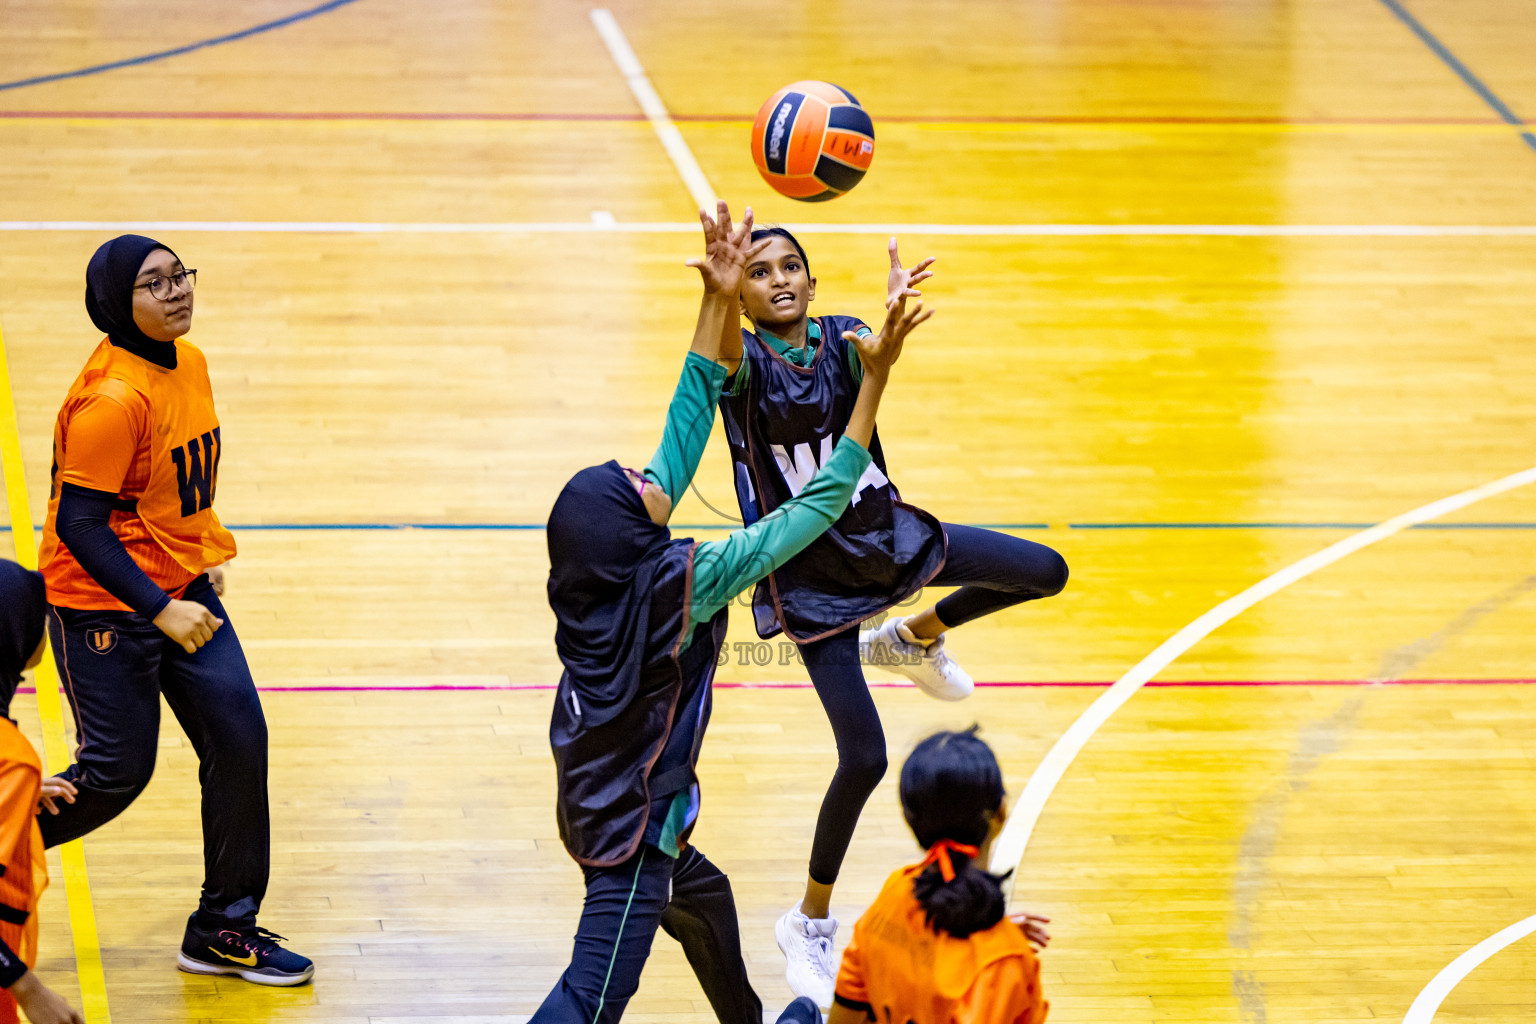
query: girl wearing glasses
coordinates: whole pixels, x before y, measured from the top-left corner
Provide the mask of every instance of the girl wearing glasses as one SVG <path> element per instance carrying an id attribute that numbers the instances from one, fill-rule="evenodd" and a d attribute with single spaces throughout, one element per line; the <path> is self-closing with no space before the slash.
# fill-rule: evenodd
<path id="1" fill-rule="evenodd" d="M 56 421 L 50 498 L 40 559 L 49 605 L 48 625 L 57 667 L 68 691 L 77 729 L 77 762 L 63 774 L 79 790 L 75 802 L 39 819 L 45 842 L 50 847 L 85 835 L 120 814 L 146 786 L 154 768 L 162 693 L 194 746 L 201 761 L 205 878 L 198 907 L 189 919 L 177 965 L 191 974 L 231 974 L 265 985 L 299 985 L 313 974 L 312 961 L 282 948 L 255 920 L 268 883 L 270 834 L 267 788 L 267 728 L 257 692 L 238 639 L 219 598 L 224 588 L 222 565 L 235 556 L 237 546 L 212 509 L 222 446 L 204 355 L 180 337 L 190 328 L 196 271 L 187 269 L 168 246 L 144 236 L 123 235 L 100 246 L 87 268 L 86 309 L 103 338 L 70 388 Z"/>

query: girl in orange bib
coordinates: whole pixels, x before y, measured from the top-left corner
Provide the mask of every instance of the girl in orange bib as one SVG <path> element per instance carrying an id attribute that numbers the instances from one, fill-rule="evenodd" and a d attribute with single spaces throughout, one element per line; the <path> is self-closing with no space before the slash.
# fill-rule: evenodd
<path id="1" fill-rule="evenodd" d="M 893 873 L 868 911 L 857 922 L 837 976 L 830 1024 L 1042 1024 L 1049 1009 L 1040 989 L 1040 965 L 1033 946 L 1047 943 L 1046 919 L 1028 915 L 1007 917 L 1001 879 L 980 867 L 1006 816 L 1001 772 L 993 752 L 972 730 L 936 733 L 919 744 L 903 765 L 899 791 L 905 819 L 928 854 L 923 861 Z"/>
<path id="2" fill-rule="evenodd" d="M 76 802 L 41 820 L 43 839 L 51 846 L 82 836 L 121 813 L 147 785 L 154 767 L 163 694 L 201 759 L 205 878 L 197 910 L 190 916 L 178 959 L 182 971 L 234 975 L 265 985 L 293 985 L 309 980 L 313 963 L 283 947 L 255 921 L 268 884 L 270 857 L 266 724 L 249 666 L 222 604 L 223 566 L 237 551 L 213 509 L 223 443 L 203 354 L 180 337 L 190 328 L 196 275 L 162 242 L 127 234 L 101 245 L 87 269 L 86 309 L 104 337 L 72 385 L 55 423 L 52 487 L 40 560 L 51 608 L 47 619 L 56 661 L 74 713 L 78 744 L 77 761 L 64 774 L 79 790 Z"/>

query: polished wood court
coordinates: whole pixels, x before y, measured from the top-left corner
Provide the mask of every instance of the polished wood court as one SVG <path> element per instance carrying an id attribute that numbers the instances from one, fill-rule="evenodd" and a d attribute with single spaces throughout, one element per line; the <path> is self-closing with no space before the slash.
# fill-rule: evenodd
<path id="1" fill-rule="evenodd" d="M 557 679 L 541 522 L 571 471 L 611 457 L 636 465 L 653 450 L 696 307 L 690 196 L 581 4 L 360 0 L 246 38 L 116 70 L 7 89 L 5 84 L 158 52 L 308 10 L 304 0 L 175 8 L 111 0 L 24 4 L 0 4 L 0 310 L 33 518 L 43 517 L 53 415 L 96 337 L 81 307 L 83 267 L 112 224 L 182 222 L 154 233 L 201 271 L 192 340 L 207 352 L 227 446 L 217 507 L 241 544 L 226 599 L 261 686 L 273 735 L 274 880 L 261 920 L 318 962 L 315 984 L 287 992 L 177 973 L 173 956 L 201 874 L 195 756 L 167 714 L 157 778 L 131 810 L 84 841 L 111 1011 L 115 1021 L 516 1022 L 531 1014 L 566 962 L 582 885 L 555 834 L 546 688 Z M 931 729 L 981 722 L 1015 791 L 1098 692 L 1107 683 L 1216 603 L 1358 528 L 1536 464 L 1536 231 L 1498 233 L 1536 224 L 1536 151 L 1380 0 L 1218 0 L 730 5 L 622 0 L 610 6 L 713 189 L 767 221 L 803 223 L 821 311 L 878 316 L 889 230 L 909 257 L 939 256 L 928 295 L 938 314 L 908 346 L 880 418 L 885 450 L 903 495 L 948 521 L 1002 526 L 1059 548 L 1074 570 L 1066 593 L 956 630 L 950 650 L 985 686 L 964 705 L 936 705 L 904 685 L 877 690 L 893 762 Z M 1452 958 L 1536 909 L 1536 493 L 1528 486 L 1366 549 L 1278 593 L 1190 650 L 1142 692 L 1090 742 L 1048 804 L 1018 872 L 1017 901 L 1055 919 L 1043 970 L 1053 1021 L 1308 1024 L 1401 1019 L 1416 995 Z M 754 984 L 772 1009 L 789 1000 L 771 923 L 799 895 L 816 809 L 835 761 L 829 728 L 809 688 L 721 687 L 701 769 L 706 806 L 695 839 L 734 879 Z M 810 208 L 773 197 L 750 166 L 746 126 L 773 89 L 805 76 L 838 81 L 873 113 L 879 142 L 871 174 L 847 198 Z M 1413 14 L 1516 115 L 1536 116 L 1536 25 L 1520 0 L 1406 0 Z M 888 777 L 862 818 L 834 903 L 844 936 L 890 870 L 916 857 Z M 1454 990 L 1436 1020 L 1503 1024 L 1536 1015 L 1536 937 L 1493 956 Z M 713 1019 L 684 961 L 663 935 L 626 1021 L 685 1024 Z M 56 856 L 39 972 L 77 1002 L 74 950 Z M 1242 225 L 1247 234 L 959 234 L 958 225 Z M 733 648 L 725 683 L 804 683 L 777 645 Z M 717 437 L 696 482 L 707 502 L 734 513 L 724 446 Z M 715 536 L 729 524 L 690 495 L 676 533 Z M 1414 227 L 1403 233 L 1273 232 L 1275 227 Z M 24 694 L 13 712 L 41 747 L 36 704 Z M 735 615 L 731 644 L 754 641 L 748 615 Z"/>

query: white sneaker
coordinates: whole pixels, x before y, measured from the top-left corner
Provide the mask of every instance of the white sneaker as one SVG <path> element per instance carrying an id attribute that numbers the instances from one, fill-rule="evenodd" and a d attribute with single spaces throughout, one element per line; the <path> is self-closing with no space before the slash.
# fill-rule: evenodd
<path id="1" fill-rule="evenodd" d="M 905 626 L 906 618 L 893 616 L 886 619 L 877 629 L 862 631 L 859 638 L 868 662 L 900 673 L 911 679 L 921 691 L 933 698 L 946 701 L 958 701 L 970 696 L 974 689 L 973 679 L 945 653 L 943 636 L 925 645 L 917 640 Z"/>
<path id="2" fill-rule="evenodd" d="M 833 938 L 839 922 L 834 918 L 811 919 L 802 913 L 799 903 L 776 921 L 775 934 L 778 946 L 787 958 L 786 981 L 796 996 L 813 999 L 820 1008 L 831 1008 L 838 964 L 833 954 Z"/>

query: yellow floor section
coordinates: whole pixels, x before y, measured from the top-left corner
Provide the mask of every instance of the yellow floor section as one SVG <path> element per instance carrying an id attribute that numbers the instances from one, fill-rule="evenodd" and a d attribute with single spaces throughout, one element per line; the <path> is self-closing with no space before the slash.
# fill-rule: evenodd
<path id="1" fill-rule="evenodd" d="M 555 836 L 546 688 L 557 678 L 541 522 L 573 470 L 611 457 L 636 465 L 653 451 L 697 304 L 690 197 L 580 3 L 410 5 L 361 0 L 239 40 L 97 74 L 8 89 L 6 83 L 163 51 L 308 9 L 224 5 L 153 17 L 130 3 L 69 1 L 9 11 L 0 44 L 0 308 L 32 518 L 44 516 L 54 415 L 97 336 L 80 308 L 84 263 L 110 232 L 60 222 L 194 222 L 156 232 L 200 272 L 193 340 L 207 353 L 227 447 L 216 506 L 240 541 L 227 602 L 265 696 L 272 732 L 273 882 L 261 919 L 318 962 L 315 984 L 286 992 L 176 973 L 172 959 L 202 868 L 195 756 L 167 715 L 157 778 L 131 810 L 84 841 L 112 1017 L 119 1022 L 521 1023 L 565 966 L 582 886 Z M 1110 681 L 1218 602 L 1365 525 L 1536 464 L 1536 236 L 1423 232 L 1536 226 L 1536 152 L 1382 2 L 801 3 L 766 7 L 625 0 L 610 7 L 712 187 L 762 220 L 819 225 L 803 232 L 823 312 L 879 317 L 889 232 L 909 259 L 940 257 L 927 296 L 939 313 L 908 345 L 880 418 L 891 474 L 907 498 L 952 522 L 995 526 L 1058 548 L 1074 572 L 1065 594 L 957 629 L 953 654 L 986 686 L 964 705 L 937 705 L 899 684 L 876 689 L 893 763 L 930 730 L 981 722 L 1016 795 L 1050 746 Z M 1528 486 L 1364 550 L 1280 592 L 1198 644 L 1103 726 L 1047 804 L 1018 874 L 1017 898 L 1055 919 L 1043 977 L 1055 1022 L 1291 1024 L 1400 1019 L 1422 987 L 1461 951 L 1535 911 L 1536 488 Z M 764 651 L 737 612 L 701 768 L 706 804 L 696 840 L 734 879 L 752 980 L 773 1011 L 789 999 L 771 923 L 797 896 L 816 811 L 836 756 L 816 698 L 804 676 L 780 640 Z M 811 76 L 847 86 L 875 117 L 878 150 L 868 179 L 837 202 L 804 207 L 770 194 L 748 160 L 749 118 L 776 87 Z M 1536 113 L 1536 24 L 1515 0 L 1405 0 L 1410 13 L 1516 114 Z M 1536 939 L 1493 956 L 1449 995 L 1436 1021 L 1505 1024 L 1536 1014 Z M 862 818 L 834 903 L 846 931 L 891 869 L 916 857 L 887 778 Z M 689 1024 L 713 1019 L 681 954 L 662 937 L 626 1021 Z M 720 436 L 676 516 L 680 534 L 719 538 L 735 510 Z M 955 235 L 954 225 L 1251 225 L 1253 236 Z M 78 1002 L 62 872 L 55 858 L 38 973 Z M 1274 227 L 1405 225 L 1409 236 L 1275 235 Z M 408 225 L 515 225 L 489 233 L 404 233 Z M 40 744 L 34 697 L 21 694 L 12 712 Z M 291 231 L 191 230 L 248 221 L 290 223 Z M 369 232 L 300 230 L 317 222 L 372 224 Z M 608 218 L 646 230 L 578 230 Z"/>

